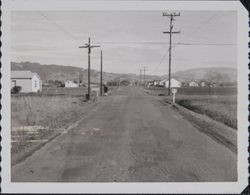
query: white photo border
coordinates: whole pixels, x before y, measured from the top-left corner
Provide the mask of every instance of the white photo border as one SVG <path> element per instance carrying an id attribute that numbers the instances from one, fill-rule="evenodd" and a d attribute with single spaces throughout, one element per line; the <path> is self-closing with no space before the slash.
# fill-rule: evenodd
<path id="1" fill-rule="evenodd" d="M 1 112 L 2 117 L 1 124 L 2 129 L 1 133 L 2 139 L 1 166 L 2 168 L 1 175 L 2 180 L 1 185 L 2 193 L 226 193 L 241 193 L 248 184 L 248 113 L 248 72 L 249 74 L 248 65 L 248 44 L 249 40 L 248 35 L 248 13 L 240 1 L 91 1 L 69 0 L 9 0 L 2 2 L 2 39 L 1 37 L 2 45 L 1 70 L 2 76 L 1 80 L 2 86 L 1 92 L 2 96 L 1 103 L 2 107 Z M 11 182 L 10 143 L 10 120 L 11 116 L 10 109 L 10 47 L 11 43 L 10 34 L 10 15 L 11 11 L 39 10 L 68 11 L 78 10 L 85 11 L 96 10 L 109 11 L 113 10 L 130 11 L 146 11 L 165 10 L 215 11 L 237 11 L 238 22 L 237 27 L 237 38 L 238 86 L 238 105 L 237 109 L 238 117 L 238 182 L 170 182 L 160 182 L 148 183 L 144 182 L 128 183 L 110 183 L 106 182 L 98 183 L 91 183 L 87 182 L 81 183 L 73 183 L 69 182 L 65 183 L 38 183 L 40 182 L 32 183 Z"/>

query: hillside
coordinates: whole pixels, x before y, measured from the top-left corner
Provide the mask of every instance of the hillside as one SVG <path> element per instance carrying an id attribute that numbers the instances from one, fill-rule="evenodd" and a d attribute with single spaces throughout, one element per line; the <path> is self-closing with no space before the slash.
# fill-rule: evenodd
<path id="1" fill-rule="evenodd" d="M 79 81 L 80 76 L 82 78 L 83 82 L 87 82 L 87 77 L 88 73 L 87 69 L 84 69 L 76 67 L 71 66 L 53 65 L 42 65 L 38 63 L 24 62 L 16 63 L 18 62 L 11 62 L 11 70 L 30 70 L 30 71 L 38 73 L 42 80 L 44 81 L 53 80 L 64 81 L 68 80 Z M 105 81 L 109 81 L 117 79 L 124 80 L 124 79 L 131 80 L 138 80 L 138 75 L 134 74 L 119 74 L 113 73 L 103 72 L 103 77 Z M 96 70 L 91 70 L 91 78 L 92 82 L 98 83 L 100 79 L 100 72 Z"/>
<path id="2" fill-rule="evenodd" d="M 83 83 L 87 83 L 87 69 L 77 68 L 79 67 L 56 65 L 42 65 L 38 63 L 26 62 L 21 62 L 19 63 L 15 62 L 11 62 L 11 70 L 29 70 L 38 73 L 43 81 L 54 80 L 62 81 L 71 80 L 78 81 L 81 76 Z M 183 82 L 196 81 L 211 81 L 219 83 L 222 82 L 233 82 L 237 81 L 237 73 L 236 69 L 230 68 L 220 68 L 214 67 L 216 68 L 205 68 L 193 69 L 182 71 L 176 72 L 172 74 L 173 77 Z M 103 77 L 105 81 L 118 80 L 128 80 L 130 81 L 139 80 L 139 75 L 135 74 L 123 74 L 103 72 Z M 91 70 L 91 78 L 92 82 L 98 83 L 100 78 L 100 72 L 96 70 Z M 147 75 L 146 78 L 148 80 L 168 78 L 168 75 L 162 76 L 157 76 Z"/>
<path id="3" fill-rule="evenodd" d="M 213 67 L 211 68 L 204 68 L 192 69 L 183 71 L 175 72 L 173 75 L 175 78 L 183 82 L 198 81 L 211 81 L 216 83 L 227 82 L 236 82 L 237 80 L 237 70 L 232 68 L 223 68 Z"/>

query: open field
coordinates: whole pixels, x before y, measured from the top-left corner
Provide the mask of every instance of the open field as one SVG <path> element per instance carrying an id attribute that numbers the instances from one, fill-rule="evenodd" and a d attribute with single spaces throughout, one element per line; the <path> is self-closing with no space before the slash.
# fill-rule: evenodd
<path id="1" fill-rule="evenodd" d="M 50 137 L 54 135 L 59 132 L 63 131 L 68 124 L 80 117 L 82 113 L 86 112 L 93 104 L 86 103 L 82 97 L 66 96 L 42 96 L 44 97 L 36 96 L 17 96 L 11 98 L 11 121 L 12 129 L 11 133 L 12 137 L 12 152 L 18 152 L 23 149 L 38 142 L 44 142 Z"/>
<path id="2" fill-rule="evenodd" d="M 237 96 L 232 95 L 228 96 L 202 95 L 178 95 L 177 93 L 176 102 L 177 103 L 182 106 L 200 114 L 203 114 L 217 121 L 221 122 L 230 127 L 237 129 Z M 167 98 L 170 99 L 172 98 Z"/>
<path id="3" fill-rule="evenodd" d="M 87 93 L 87 89 L 86 87 L 70 88 L 59 87 L 55 88 L 57 87 L 51 88 L 47 87 L 43 87 L 43 89 L 41 93 L 41 94 L 48 95 L 83 95 Z"/>
<path id="4" fill-rule="evenodd" d="M 64 95 L 79 96 L 83 96 L 85 97 L 86 92 L 87 94 L 87 88 L 85 87 L 70 88 L 58 87 L 43 87 L 42 92 L 34 93 L 24 93 L 12 94 L 13 97 L 26 96 L 57 96 Z M 118 87 L 114 86 L 108 86 L 109 90 L 114 90 Z M 98 89 L 98 87 L 95 87 L 93 88 Z"/>
<path id="5" fill-rule="evenodd" d="M 236 95 L 237 93 L 237 88 L 235 87 L 210 87 L 212 88 L 206 87 L 180 87 L 182 88 L 178 88 L 178 94 L 185 95 Z M 165 94 L 167 93 L 167 89 L 162 87 L 151 87 L 150 90 L 155 93 L 161 93 Z"/>
<path id="6" fill-rule="evenodd" d="M 205 93 L 204 87 L 194 87 L 190 88 L 179 88 L 176 97 L 176 103 L 182 106 L 200 114 L 203 114 L 232 128 L 237 129 L 237 94 L 236 96 L 237 89 L 231 88 L 213 88 L 213 93 L 209 95 Z M 151 95 L 167 95 L 167 89 L 159 88 L 154 89 L 150 89 L 145 92 Z M 172 97 L 164 96 L 168 100 L 172 101 Z"/>
<path id="7" fill-rule="evenodd" d="M 66 95 L 81 96 L 85 96 L 85 95 L 87 92 L 87 88 L 73 88 L 55 87 L 43 87 L 42 92 L 34 93 L 24 93 L 12 94 L 13 97 L 20 96 L 47 96 L 62 95 Z"/>

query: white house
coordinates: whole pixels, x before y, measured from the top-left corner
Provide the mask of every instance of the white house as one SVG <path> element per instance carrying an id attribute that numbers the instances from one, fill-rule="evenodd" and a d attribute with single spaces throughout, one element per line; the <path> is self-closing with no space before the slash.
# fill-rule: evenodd
<path id="1" fill-rule="evenodd" d="M 42 90 L 42 81 L 37 73 L 34 73 L 30 71 L 11 71 L 11 88 L 13 88 L 15 86 L 19 86 L 21 87 L 21 91 L 20 92 L 28 93 L 29 92 L 41 92 Z"/>
<path id="2" fill-rule="evenodd" d="M 161 86 L 165 86 L 165 82 L 169 79 L 165 79 L 160 81 L 159 81 L 158 85 Z"/>
<path id="3" fill-rule="evenodd" d="M 154 80 L 153 83 L 154 87 L 155 86 L 159 85 L 160 81 L 161 80 Z"/>
<path id="4" fill-rule="evenodd" d="M 207 85 L 205 81 L 201 81 L 203 82 L 200 82 L 200 85 L 201 87 L 205 87 Z"/>
<path id="5" fill-rule="evenodd" d="M 193 81 L 192 80 L 189 84 L 190 87 L 198 87 L 199 85 L 197 82 Z"/>
<path id="6" fill-rule="evenodd" d="M 181 82 L 173 78 L 172 77 L 170 84 L 170 88 L 177 88 L 181 87 Z M 162 85 L 166 87 L 167 89 L 169 86 L 169 79 L 165 79 L 161 81 L 160 80 L 160 85 Z"/>
<path id="7" fill-rule="evenodd" d="M 66 81 L 65 82 L 65 87 L 68 88 L 74 88 L 79 87 L 79 84 L 73 82 L 73 81 L 68 80 Z"/>

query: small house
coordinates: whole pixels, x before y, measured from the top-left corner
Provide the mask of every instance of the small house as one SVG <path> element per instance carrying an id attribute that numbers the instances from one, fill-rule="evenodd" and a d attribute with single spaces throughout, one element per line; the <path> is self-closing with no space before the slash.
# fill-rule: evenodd
<path id="1" fill-rule="evenodd" d="M 79 84 L 78 84 L 72 81 L 68 80 L 66 81 L 65 82 L 65 88 L 75 88 L 79 87 Z"/>
<path id="2" fill-rule="evenodd" d="M 148 81 L 147 86 L 148 87 L 150 87 L 154 86 L 154 81 Z"/>
<path id="3" fill-rule="evenodd" d="M 181 82 L 173 78 L 172 78 L 170 82 L 170 88 L 177 88 L 181 87 Z M 160 85 L 162 85 L 167 88 L 169 87 L 169 79 L 165 79 L 161 81 L 160 80 Z"/>
<path id="4" fill-rule="evenodd" d="M 189 84 L 190 87 L 198 87 L 199 85 L 197 82 L 193 81 L 192 80 Z"/>
<path id="5" fill-rule="evenodd" d="M 158 86 L 160 82 L 160 80 L 154 80 L 153 83 L 154 86 Z"/>
<path id="6" fill-rule="evenodd" d="M 42 90 L 42 81 L 37 73 L 34 73 L 30 71 L 11 71 L 11 88 L 16 87 L 14 86 L 19 86 L 21 87 L 21 91 L 19 91 L 25 93 L 34 92 L 41 92 Z"/>
<path id="7" fill-rule="evenodd" d="M 200 82 L 200 86 L 203 87 L 207 86 L 207 85 L 205 81 L 201 81 L 203 82 Z"/>

